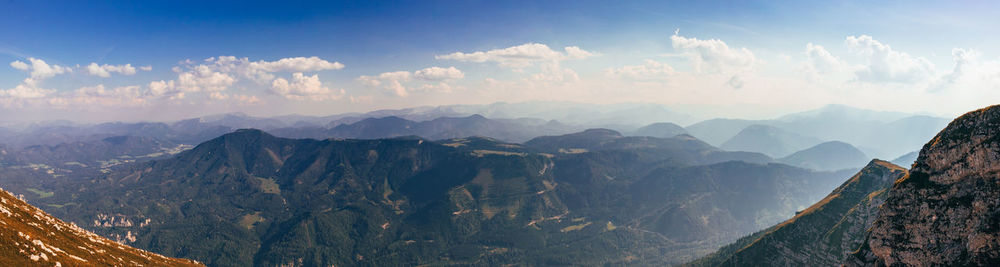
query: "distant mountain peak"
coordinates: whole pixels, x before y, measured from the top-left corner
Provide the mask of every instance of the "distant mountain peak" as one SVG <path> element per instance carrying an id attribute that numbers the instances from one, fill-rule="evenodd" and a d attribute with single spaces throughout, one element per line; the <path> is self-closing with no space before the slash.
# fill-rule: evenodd
<path id="1" fill-rule="evenodd" d="M 599 135 L 613 137 L 622 137 L 622 134 L 617 131 L 609 129 L 603 128 L 593 128 L 591 129 L 587 129 L 580 133 L 580 134 L 585 135 Z"/>

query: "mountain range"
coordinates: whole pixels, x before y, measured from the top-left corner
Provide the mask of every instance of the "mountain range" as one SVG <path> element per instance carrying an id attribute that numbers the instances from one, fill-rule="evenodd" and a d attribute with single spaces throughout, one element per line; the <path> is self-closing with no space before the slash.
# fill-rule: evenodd
<path id="1" fill-rule="evenodd" d="M 668 112 L 654 106 L 610 110 L 598 116 L 571 105 L 536 110 L 563 110 L 562 119 L 502 118 L 515 113 L 506 106 L 468 116 L 469 107 L 399 110 L 323 117 L 291 116 L 264 118 L 230 114 L 165 123 L 113 123 L 82 125 L 58 122 L 0 131 L 8 145 L 0 145 L 0 184 L 57 217 L 115 241 L 173 257 L 194 259 L 212 266 L 455 265 L 808 265 L 916 263 L 923 259 L 942 264 L 988 264 L 991 215 L 975 207 L 991 207 L 989 184 L 954 173 L 988 176 L 994 137 L 996 107 L 970 113 L 952 123 L 920 151 L 893 161 L 914 163 L 912 171 L 870 157 L 883 151 L 914 151 L 908 141 L 934 129 L 938 118 L 891 112 L 874 112 L 835 106 L 765 121 L 711 120 L 685 127 L 652 119 L 640 126 L 619 117 L 641 111 Z M 894 245 L 924 242 L 905 233 L 917 231 L 940 240 L 975 232 L 988 238 L 969 237 L 937 251 Z M 926 223 L 914 217 L 913 203 L 925 203 L 937 217 L 964 221 L 952 227 L 931 223 L 914 230 L 905 227 Z M 572 112 L 606 118 L 601 129 L 573 123 L 586 120 Z M 700 134 L 722 142 L 721 149 L 698 138 Z M 856 145 L 880 138 L 887 139 L 877 147 Z M 936 257 L 928 252 L 970 255 L 958 257 Z M 961 245 L 978 250 L 947 250 Z M 857 136 L 888 134 L 866 140 Z M 835 141 L 848 134 L 854 141 Z M 267 128 L 237 130 L 235 126 Z"/>
<path id="2" fill-rule="evenodd" d="M 173 157 L 120 165 L 94 177 L 58 178 L 59 184 L 29 198 L 61 217 L 113 239 L 166 255 L 195 259 L 213 266 L 371 264 L 518 264 L 539 265 L 562 264 L 677 264 L 711 252 L 716 247 L 790 217 L 836 185 L 848 172 L 816 172 L 780 164 L 761 162 L 770 158 L 759 154 L 722 151 L 687 135 L 670 138 L 626 137 L 604 129 L 577 133 L 607 137 L 598 146 L 587 146 L 588 151 L 574 151 L 580 136 L 554 136 L 519 145 L 486 138 L 462 138 L 431 141 L 413 137 L 371 140 L 323 140 L 279 138 L 258 130 L 240 130 L 206 142 Z M 11 176 L 1 175 L 3 184 Z"/>

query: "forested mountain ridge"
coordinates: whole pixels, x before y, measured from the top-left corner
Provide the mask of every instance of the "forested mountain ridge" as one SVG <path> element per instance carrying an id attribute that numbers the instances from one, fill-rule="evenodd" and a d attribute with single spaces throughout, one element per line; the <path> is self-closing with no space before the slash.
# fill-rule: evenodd
<path id="1" fill-rule="evenodd" d="M 132 245 L 170 255 L 197 259 L 213 266 L 296 264 L 314 265 L 407 263 L 412 264 L 631 264 L 650 265 L 677 264 L 712 251 L 714 247 L 792 216 L 847 176 L 844 172 L 815 172 L 779 164 L 727 162 L 730 152 L 720 151 L 686 135 L 665 139 L 646 137 L 621 137 L 593 151 L 578 153 L 537 153 L 533 147 L 500 142 L 489 138 L 463 138 L 434 141 L 412 138 L 369 140 L 322 140 L 277 138 L 259 130 L 239 130 L 204 143 L 172 158 L 122 166 L 105 175 L 80 181 L 37 201 L 51 205 L 53 213 L 107 236 L 116 237 Z"/>

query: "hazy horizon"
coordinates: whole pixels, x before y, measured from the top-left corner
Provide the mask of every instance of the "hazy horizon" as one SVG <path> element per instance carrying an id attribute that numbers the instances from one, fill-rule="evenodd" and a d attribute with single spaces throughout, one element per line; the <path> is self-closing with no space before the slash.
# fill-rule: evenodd
<path id="1" fill-rule="evenodd" d="M 785 114 L 836 104 L 881 111 L 893 111 L 953 117 L 1000 101 L 1000 52 L 994 48 L 996 23 L 990 23 L 989 3 L 967 2 L 940 4 L 842 2 L 822 4 L 747 2 L 725 4 L 637 2 L 621 3 L 584 2 L 500 3 L 485 2 L 375 3 L 292 3 L 288 4 L 147 2 L 126 4 L 26 1 L 0 3 L 0 63 L 0 117 L 0 121 L 69 120 L 87 122 L 122 121 L 168 121 L 234 112 L 266 117 L 291 114 L 326 115 L 428 106 L 505 102 L 556 101 L 599 104 L 655 103 L 701 119 L 714 118 L 770 119 Z"/>

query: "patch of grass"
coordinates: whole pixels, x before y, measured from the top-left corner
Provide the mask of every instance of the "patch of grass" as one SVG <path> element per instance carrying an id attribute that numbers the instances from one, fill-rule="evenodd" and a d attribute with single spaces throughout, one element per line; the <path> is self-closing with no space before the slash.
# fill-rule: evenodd
<path id="1" fill-rule="evenodd" d="M 592 223 L 590 222 L 586 222 L 586 223 L 569 226 L 563 228 L 559 231 L 564 233 L 567 232 L 574 231 L 582 229 L 587 226 L 591 225 Z"/>
<path id="2" fill-rule="evenodd" d="M 68 202 L 70 203 L 60 204 L 45 204 L 46 206 L 56 208 L 62 208 L 68 206 L 75 205 L 79 205 L 78 203 L 72 202 Z"/>
<path id="3" fill-rule="evenodd" d="M 27 190 L 38 195 L 41 198 L 45 198 L 52 197 L 54 194 L 54 192 L 47 192 L 33 188 L 28 188 Z"/>
<path id="4" fill-rule="evenodd" d="M 486 155 L 493 155 L 514 156 L 525 156 L 526 154 L 527 153 L 515 152 L 504 151 L 488 150 L 474 150 L 473 153 L 475 156 L 482 157 Z"/>
<path id="5" fill-rule="evenodd" d="M 265 221 L 264 220 L 264 218 L 260 216 L 260 212 L 253 212 L 255 213 L 247 214 L 241 217 L 238 223 L 241 226 L 249 230 L 253 228 L 256 223 Z"/>
<path id="6" fill-rule="evenodd" d="M 260 188 L 264 193 L 275 194 L 280 194 L 281 190 L 279 186 L 274 179 L 270 178 L 266 178 L 256 177 L 255 178 L 260 181 Z"/>

